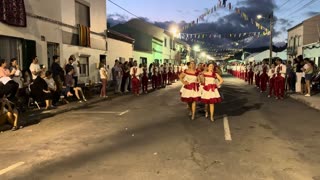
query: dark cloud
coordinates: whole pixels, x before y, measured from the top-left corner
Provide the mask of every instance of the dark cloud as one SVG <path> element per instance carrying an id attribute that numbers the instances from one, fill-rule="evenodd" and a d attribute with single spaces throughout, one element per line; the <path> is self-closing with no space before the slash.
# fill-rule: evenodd
<path id="1" fill-rule="evenodd" d="M 236 34 L 246 32 L 259 32 L 254 23 L 253 25 L 250 20 L 246 21 L 241 18 L 239 14 L 237 14 L 233 11 L 225 16 L 219 18 L 215 21 L 210 23 L 203 23 L 198 25 L 191 28 L 186 31 L 188 33 L 207 32 L 209 31 L 214 33 L 223 34 Z M 275 1 L 267 0 L 242 0 L 237 2 L 236 7 L 240 8 L 244 12 L 248 15 L 249 18 L 254 18 L 259 14 L 267 18 L 258 21 L 265 27 L 269 29 L 269 22 L 268 18 L 271 13 L 276 7 Z M 269 41 L 268 40 L 269 37 L 262 37 L 258 39 L 253 43 L 249 46 L 268 46 Z M 215 40 L 211 43 L 217 44 L 229 42 L 231 42 L 236 39 L 226 38 L 223 40 Z M 281 32 L 274 31 L 274 36 L 277 37 Z M 286 25 L 289 25 L 289 22 L 286 22 Z M 274 17 L 276 21 L 278 17 Z M 207 40 L 209 44 L 211 40 Z M 280 21 L 284 21 L 283 19 Z"/>
<path id="2" fill-rule="evenodd" d="M 306 12 L 305 15 L 308 16 L 313 17 L 311 16 L 319 15 L 320 13 L 318 12 L 312 11 L 308 11 L 310 12 Z"/>
<path id="3" fill-rule="evenodd" d="M 206 17 L 205 21 L 185 31 L 185 33 L 193 33 L 210 32 L 220 34 L 235 34 L 247 32 L 259 32 L 255 25 L 250 22 L 252 21 L 246 21 L 241 18 L 239 14 L 236 14 L 234 10 L 226 15 L 221 17 L 221 14 L 225 14 L 225 10 L 218 10 L 218 11 Z M 239 8 L 248 15 L 249 18 L 254 18 L 258 15 L 261 15 L 267 18 L 258 21 L 265 27 L 269 29 L 269 22 L 268 18 L 272 11 L 276 10 L 276 3 L 272 0 L 239 0 L 235 6 Z M 269 37 L 265 36 L 257 39 L 252 38 L 242 39 L 242 41 L 242 46 L 253 47 L 260 47 L 269 45 Z M 230 48 L 235 47 L 232 42 L 236 40 L 239 41 L 240 39 L 228 38 L 216 39 L 207 39 L 204 43 L 210 44 L 217 47 L 226 46 L 225 48 Z M 285 30 L 292 25 L 292 22 L 285 19 L 277 19 L 277 17 L 274 17 L 276 23 L 281 23 L 280 31 L 274 31 L 274 37 L 278 36 Z M 164 29 L 169 29 L 171 24 L 178 24 L 181 28 L 187 23 L 183 21 L 181 22 L 166 21 L 164 22 L 152 22 L 156 25 Z M 116 17 L 118 21 L 119 20 L 129 20 L 119 15 L 115 16 L 110 15 L 108 19 Z M 193 11 L 200 14 L 206 11 L 197 9 Z M 182 14 L 188 12 L 180 9 L 176 11 Z M 141 18 L 149 22 L 151 21 L 147 18 Z"/>
<path id="4" fill-rule="evenodd" d="M 108 15 L 107 23 L 111 26 L 112 26 L 123 23 L 127 22 L 129 19 L 129 17 L 125 15 L 116 13 L 117 14 L 112 14 Z"/>

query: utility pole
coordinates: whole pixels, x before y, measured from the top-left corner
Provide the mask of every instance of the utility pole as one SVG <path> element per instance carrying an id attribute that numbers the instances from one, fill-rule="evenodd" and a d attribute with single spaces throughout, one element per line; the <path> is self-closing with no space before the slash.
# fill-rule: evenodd
<path id="1" fill-rule="evenodd" d="M 270 46 L 269 50 L 270 48 L 270 52 L 269 65 L 273 64 L 272 63 L 272 58 L 273 44 L 273 22 L 274 24 L 273 19 L 274 21 L 273 14 L 273 10 L 269 18 L 270 20 Z"/>

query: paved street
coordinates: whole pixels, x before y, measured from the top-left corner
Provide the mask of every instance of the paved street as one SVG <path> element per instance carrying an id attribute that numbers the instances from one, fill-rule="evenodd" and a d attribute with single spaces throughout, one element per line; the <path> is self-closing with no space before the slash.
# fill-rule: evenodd
<path id="1" fill-rule="evenodd" d="M 206 119 L 200 108 L 195 121 L 189 119 L 186 105 L 180 102 L 179 92 L 180 82 L 169 87 L 140 97 L 124 96 L 112 100 L 90 105 L 82 109 L 61 114 L 44 120 L 38 125 L 30 126 L 15 132 L 5 132 L 1 134 L 0 169 L 0 179 L 43 180 L 83 179 L 104 180 L 151 180 L 155 179 L 182 180 L 240 179 L 247 180 L 267 179 L 320 180 L 320 174 L 320 129 L 319 112 L 291 99 L 277 101 L 259 93 L 254 87 L 248 86 L 240 80 L 228 76 L 222 90 L 224 97 L 224 102 L 216 106 L 216 122 L 212 123 Z"/>

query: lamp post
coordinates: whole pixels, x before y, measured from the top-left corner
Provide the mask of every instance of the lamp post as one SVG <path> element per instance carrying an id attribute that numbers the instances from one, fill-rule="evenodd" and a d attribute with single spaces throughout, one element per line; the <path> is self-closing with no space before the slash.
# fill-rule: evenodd
<path id="1" fill-rule="evenodd" d="M 197 65 L 197 52 L 201 51 L 200 50 L 200 46 L 198 45 L 194 45 L 193 49 L 195 53 L 195 62 Z"/>
<path id="2" fill-rule="evenodd" d="M 201 52 L 201 56 L 204 60 L 205 62 L 206 60 L 206 53 L 205 52 Z M 202 63 L 203 63 L 203 62 L 202 61 Z"/>
<path id="3" fill-rule="evenodd" d="M 273 27 L 274 23 L 273 10 L 272 12 L 269 16 L 270 26 L 269 32 L 270 30 L 270 41 L 269 48 L 270 52 L 269 59 L 269 65 L 273 64 L 272 63 L 272 59 L 273 53 L 272 55 L 273 47 Z M 261 15 L 257 15 L 257 19 L 261 19 L 263 18 L 267 19 Z"/>
<path id="4" fill-rule="evenodd" d="M 178 27 L 174 25 L 172 27 L 171 25 L 170 32 L 172 35 L 172 45 L 169 46 L 172 46 L 173 50 L 175 47 L 174 48 L 175 43 L 174 42 L 176 37 L 178 37 L 180 33 Z M 171 59 L 171 53 L 172 49 L 170 47 L 170 61 Z M 174 58 L 174 65 L 176 63 Z"/>

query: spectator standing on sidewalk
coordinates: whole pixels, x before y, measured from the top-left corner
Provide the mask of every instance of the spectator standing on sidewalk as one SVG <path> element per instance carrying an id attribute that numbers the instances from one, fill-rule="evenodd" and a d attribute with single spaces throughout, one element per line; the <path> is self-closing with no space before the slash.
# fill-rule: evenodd
<path id="1" fill-rule="evenodd" d="M 308 97 L 312 96 L 311 95 L 311 82 L 313 74 L 313 65 L 312 67 L 311 62 L 309 58 L 305 58 L 304 60 L 305 64 L 303 67 L 303 71 L 305 76 L 306 88 L 306 92 L 305 96 Z"/>
<path id="2" fill-rule="evenodd" d="M 76 59 L 74 55 L 70 56 L 73 58 L 72 67 L 73 65 L 74 72 L 73 77 L 75 85 L 76 86 L 78 86 L 78 77 L 80 73 L 80 62 L 76 60 Z"/>
<path id="3" fill-rule="evenodd" d="M 63 82 L 64 78 L 64 71 L 60 65 L 60 61 L 59 56 L 55 55 L 54 57 L 53 55 L 53 62 L 51 66 L 51 68 L 52 76 L 54 80 L 57 87 L 56 92 L 59 93 L 62 91 Z"/>
<path id="4" fill-rule="evenodd" d="M 129 81 L 130 75 L 130 70 L 129 63 L 126 61 L 123 65 L 122 67 L 123 73 L 122 83 L 123 87 L 123 91 L 124 93 L 128 93 L 129 91 L 129 85 L 130 79 Z"/>
<path id="5" fill-rule="evenodd" d="M 287 63 L 287 67 L 286 78 L 287 76 L 286 90 L 290 92 L 294 92 L 295 88 L 295 76 L 293 68 L 292 63 L 293 62 L 289 61 Z"/>
<path id="6" fill-rule="evenodd" d="M 104 62 L 100 62 L 99 72 L 101 81 L 102 82 L 102 86 L 100 94 L 100 97 L 107 98 L 106 93 L 107 83 L 108 77 L 107 72 L 105 67 L 105 63 Z"/>
<path id="7" fill-rule="evenodd" d="M 74 69 L 72 63 L 73 65 L 73 59 L 71 55 L 68 60 L 68 62 L 65 66 L 65 71 L 67 75 L 69 72 L 70 71 L 73 69 Z"/>
<path id="8" fill-rule="evenodd" d="M 122 94 L 121 91 L 122 75 L 123 71 L 122 73 L 121 63 L 120 65 L 119 60 L 115 60 L 115 64 L 112 70 L 113 74 L 113 79 L 115 86 L 115 93 L 118 94 L 118 93 Z"/>
<path id="9" fill-rule="evenodd" d="M 37 56 L 36 55 L 33 59 L 32 63 L 31 63 L 29 68 L 32 75 L 32 80 L 35 80 L 42 71 L 38 62 Z"/>
<path id="10" fill-rule="evenodd" d="M 300 55 L 297 57 L 296 68 L 296 84 L 295 88 L 296 92 L 298 92 L 303 93 L 304 87 L 303 87 L 305 83 L 303 78 L 303 74 L 302 69 L 304 64 L 303 61 L 303 57 L 304 56 Z"/>

